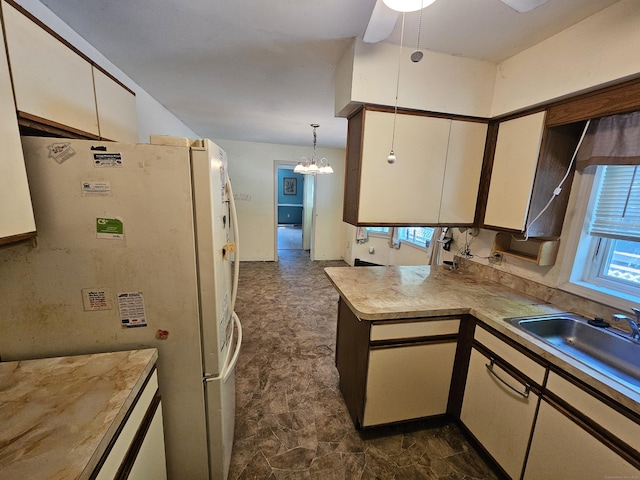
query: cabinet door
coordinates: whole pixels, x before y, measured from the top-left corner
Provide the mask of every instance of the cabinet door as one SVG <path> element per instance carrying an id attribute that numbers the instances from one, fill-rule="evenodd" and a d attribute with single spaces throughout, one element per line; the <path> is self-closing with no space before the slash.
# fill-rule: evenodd
<path id="1" fill-rule="evenodd" d="M 375 349 L 370 352 L 363 426 L 378 425 L 442 414 L 446 413 L 456 348 L 456 343 L 440 343 Z"/>
<path id="2" fill-rule="evenodd" d="M 100 70 L 94 67 L 93 69 L 97 110 L 100 136 L 105 139 L 126 143 L 138 143 L 138 133 L 136 103 L 135 95 Z"/>
<path id="3" fill-rule="evenodd" d="M 34 117 L 39 121 L 47 121 L 55 126 L 57 124 L 97 136 L 98 130 L 93 81 L 92 66 L 88 61 L 7 3 L 3 2 L 2 6 L 9 58 L 13 80 L 17 110 Z"/>
<path id="4" fill-rule="evenodd" d="M 487 129 L 487 124 L 458 121 L 452 121 L 451 125 L 439 216 L 439 223 L 444 224 L 473 224 L 474 220 L 485 146 Z"/>
<path id="5" fill-rule="evenodd" d="M 3 239 L 11 240 L 12 237 L 24 235 L 35 231 L 35 223 L 17 121 L 9 73 L 4 45 L 4 39 L 0 35 L 0 143 L 2 147 L 2 157 L 0 161 L 0 244 L 4 243 Z"/>
<path id="6" fill-rule="evenodd" d="M 534 114 L 518 118 L 501 123 L 499 127 L 494 157 L 484 221 L 484 225 L 524 231 L 526 223 L 544 127 L 545 112 L 539 112 Z"/>
<path id="7" fill-rule="evenodd" d="M 578 479 L 632 478 L 638 478 L 640 471 L 631 465 L 571 420 L 543 400 L 541 404 L 524 475 L 524 480 L 545 480 L 557 478 Z"/>
<path id="8" fill-rule="evenodd" d="M 145 480 L 149 479 L 160 480 L 167 479 L 164 437 L 162 415 L 162 406 L 159 404 L 147 431 L 142 444 L 127 478 L 130 480 Z"/>
<path id="9" fill-rule="evenodd" d="M 110 480 L 116 478 L 117 473 L 128 460 L 128 453 L 144 421 L 148 410 L 153 407 L 153 402 L 158 390 L 157 371 L 154 370 L 145 387 L 133 406 L 128 417 L 125 417 L 124 423 L 117 435 L 113 440 L 111 448 L 99 470 L 93 474 L 96 480 Z M 161 436 L 154 445 L 158 445 L 161 440 L 162 446 L 159 461 L 164 462 L 164 440 Z M 159 429 L 157 419 L 155 429 Z M 159 423 L 161 428 L 162 422 Z"/>
<path id="10" fill-rule="evenodd" d="M 525 392 L 525 386 L 496 364 L 493 365 L 493 374 L 486 365 L 490 364 L 490 360 L 474 348 L 471 355 L 460 420 L 511 478 L 519 478 L 524 464 L 528 442 L 530 437 L 539 397 L 531 392 L 527 397 L 514 391 Z M 501 379 L 513 388 L 506 386 Z"/>
<path id="11" fill-rule="evenodd" d="M 414 115 L 396 115 L 386 112 L 366 111 L 364 122 L 364 135 L 362 148 L 359 209 L 358 222 L 365 223 L 433 224 L 438 222 L 451 120 Z M 394 116 L 396 121 L 394 149 L 397 159 L 394 165 L 386 162 L 391 148 L 394 125 Z"/>

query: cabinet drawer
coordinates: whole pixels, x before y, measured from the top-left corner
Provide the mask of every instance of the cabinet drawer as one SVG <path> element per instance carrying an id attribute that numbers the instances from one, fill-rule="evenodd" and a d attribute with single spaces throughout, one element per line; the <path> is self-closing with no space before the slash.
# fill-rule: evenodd
<path id="1" fill-rule="evenodd" d="M 575 385 L 556 374 L 551 371 L 547 383 L 546 389 L 558 396 L 585 415 L 597 423 L 635 449 L 640 451 L 640 425 L 631 420 Z"/>
<path id="2" fill-rule="evenodd" d="M 546 368 L 512 347 L 508 345 L 487 331 L 477 327 L 473 338 L 500 357 L 539 385 L 543 386 Z"/>
<path id="3" fill-rule="evenodd" d="M 371 341 L 399 339 L 406 339 L 432 336 L 457 334 L 459 329 L 460 319 L 452 319 L 450 320 L 418 321 L 410 322 L 375 324 L 371 326 L 371 330 L 370 337 Z"/>
<path id="4" fill-rule="evenodd" d="M 96 477 L 97 480 L 107 479 L 111 479 L 115 478 L 117 472 L 123 462 L 133 440 L 158 389 L 157 372 L 155 369 L 142 393 L 133 407 L 131 414 L 116 439 L 111 450 Z"/>

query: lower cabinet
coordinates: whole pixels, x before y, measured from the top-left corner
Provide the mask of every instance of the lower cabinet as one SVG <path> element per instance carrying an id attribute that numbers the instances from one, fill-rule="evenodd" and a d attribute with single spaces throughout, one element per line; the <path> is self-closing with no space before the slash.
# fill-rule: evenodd
<path id="1" fill-rule="evenodd" d="M 164 450 L 164 439 L 162 415 L 162 407 L 159 403 L 147 430 L 127 477 L 130 480 L 164 479 L 167 477 Z"/>
<path id="2" fill-rule="evenodd" d="M 519 478 L 525 461 L 528 444 L 532 430 L 539 398 L 522 379 L 515 376 L 513 370 L 484 355 L 474 348 L 471 355 L 461 414 L 461 420 L 476 439 L 511 478 Z"/>
<path id="3" fill-rule="evenodd" d="M 370 350 L 369 358 L 363 426 L 377 425 L 437 415 L 446 413 L 456 349 L 456 343 L 440 343 L 385 347 Z"/>
<path id="4" fill-rule="evenodd" d="M 543 401 L 539 411 L 528 460 L 524 475 L 524 480 L 545 480 L 559 478 L 573 479 L 636 478 L 640 477 L 640 470 L 633 466 L 575 422 L 546 401 Z"/>
<path id="5" fill-rule="evenodd" d="M 92 477 L 98 480 L 115 479 L 121 480 L 128 479 L 147 479 L 162 480 L 167 479 L 161 402 L 158 392 L 157 372 L 154 370 L 137 399 L 110 449 Z"/>
<path id="6" fill-rule="evenodd" d="M 460 318 L 417 318 L 376 322 L 359 319 L 341 298 L 339 307 L 336 354 L 336 363 L 340 376 L 340 387 L 350 414 L 357 428 L 381 425 L 446 414 L 456 353 L 458 333 L 460 325 Z"/>
<path id="7" fill-rule="evenodd" d="M 564 479 L 640 478 L 640 415 L 572 377 L 499 332 L 479 321 L 463 317 L 416 318 L 378 321 L 360 320 L 341 297 L 339 304 L 336 353 L 336 363 L 340 376 L 340 387 L 350 414 L 357 428 L 378 426 L 442 415 L 458 415 L 462 425 L 508 478 L 529 480 Z"/>

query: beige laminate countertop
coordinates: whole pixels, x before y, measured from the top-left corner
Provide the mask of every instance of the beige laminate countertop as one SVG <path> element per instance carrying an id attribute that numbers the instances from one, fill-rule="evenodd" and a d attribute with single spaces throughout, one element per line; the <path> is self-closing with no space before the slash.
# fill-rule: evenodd
<path id="1" fill-rule="evenodd" d="M 412 266 L 394 267 L 328 267 L 324 270 L 341 297 L 361 320 L 386 320 L 421 317 L 431 317 L 470 314 L 557 366 L 636 412 L 640 415 L 640 391 L 610 378 L 567 356 L 504 321 L 506 318 L 565 312 L 556 306 L 477 275 L 458 270 L 452 271 L 446 267 Z"/>
<path id="2" fill-rule="evenodd" d="M 157 349 L 138 350 L 8 362 L 0 363 L 0 479 L 84 479 L 90 476 L 155 364 L 157 357 Z"/>

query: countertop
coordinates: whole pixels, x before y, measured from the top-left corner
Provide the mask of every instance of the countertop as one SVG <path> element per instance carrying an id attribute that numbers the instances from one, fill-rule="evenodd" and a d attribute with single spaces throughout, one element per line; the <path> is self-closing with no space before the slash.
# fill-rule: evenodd
<path id="1" fill-rule="evenodd" d="M 89 478 L 154 366 L 157 358 L 157 349 L 138 350 L 8 362 L 0 363 L 0 472 L 1 479 L 80 479 Z"/>
<path id="2" fill-rule="evenodd" d="M 565 312 L 556 306 L 475 274 L 440 266 L 400 266 L 396 267 L 326 267 L 325 272 L 343 300 L 361 320 L 388 320 L 417 317 L 432 317 L 470 314 L 555 365 L 639 414 L 640 410 L 640 391 L 604 375 L 548 346 L 543 342 L 519 330 L 503 319 L 507 318 Z"/>

